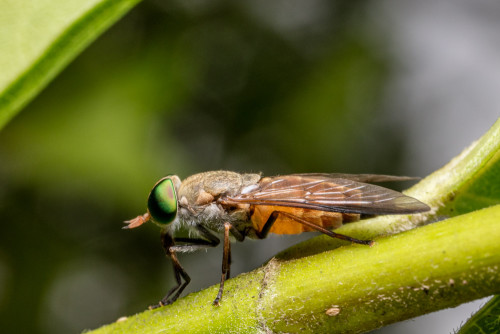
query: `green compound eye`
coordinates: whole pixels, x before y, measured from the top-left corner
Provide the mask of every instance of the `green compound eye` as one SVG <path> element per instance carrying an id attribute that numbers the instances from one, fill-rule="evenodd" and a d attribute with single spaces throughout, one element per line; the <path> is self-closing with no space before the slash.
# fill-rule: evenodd
<path id="1" fill-rule="evenodd" d="M 171 178 L 167 177 L 160 180 L 154 187 L 151 192 L 148 199 L 148 210 L 153 219 L 153 221 L 159 224 L 166 225 L 170 223 L 175 219 L 177 211 L 177 201 L 174 184 Z"/>

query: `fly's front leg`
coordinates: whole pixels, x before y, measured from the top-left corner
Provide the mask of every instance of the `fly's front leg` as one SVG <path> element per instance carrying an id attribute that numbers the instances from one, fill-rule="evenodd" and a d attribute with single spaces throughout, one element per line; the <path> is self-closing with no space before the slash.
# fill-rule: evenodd
<path id="1" fill-rule="evenodd" d="M 171 259 L 174 271 L 174 275 L 178 286 L 173 287 L 157 305 L 150 306 L 150 310 L 156 308 L 173 303 L 180 295 L 185 288 L 189 283 L 191 279 L 178 260 L 176 253 L 178 251 L 193 251 L 201 248 L 214 247 L 218 245 L 220 241 L 217 237 L 213 235 L 202 226 L 196 226 L 201 235 L 207 238 L 208 240 L 197 238 L 173 238 L 168 232 L 164 231 L 161 236 L 162 244 L 166 255 Z M 175 245 L 176 242 L 185 243 L 180 245 Z M 182 281 L 183 278 L 184 284 Z"/>
<path id="2" fill-rule="evenodd" d="M 175 245 L 173 237 L 167 232 L 163 231 L 161 235 L 162 246 L 163 246 L 166 256 L 170 258 L 173 266 L 174 274 L 177 284 L 177 286 L 173 287 L 158 304 L 150 306 L 149 309 L 154 309 L 166 305 L 173 303 L 177 299 L 184 289 L 189 283 L 191 279 L 179 262 L 177 258 L 176 253 L 172 248 Z M 183 284 L 182 279 L 185 279 Z"/>
<path id="3" fill-rule="evenodd" d="M 220 301 L 222 297 L 224 287 L 224 283 L 227 278 L 229 278 L 230 270 L 230 257 L 231 259 L 230 250 L 230 246 L 229 233 L 232 227 L 232 225 L 226 222 L 224 225 L 224 247 L 223 252 L 222 271 L 220 285 L 218 293 L 212 305 L 218 306 L 220 305 Z"/>
<path id="4" fill-rule="evenodd" d="M 333 238 L 349 241 L 355 243 L 367 245 L 373 245 L 374 242 L 371 240 L 362 240 L 354 238 L 341 234 L 335 233 L 322 227 L 287 212 L 279 211 L 273 211 L 264 225 L 261 231 L 258 231 L 257 236 L 261 239 L 265 238 L 269 232 L 272 226 L 277 219 L 279 215 L 285 216 L 297 222 L 329 236 Z"/>

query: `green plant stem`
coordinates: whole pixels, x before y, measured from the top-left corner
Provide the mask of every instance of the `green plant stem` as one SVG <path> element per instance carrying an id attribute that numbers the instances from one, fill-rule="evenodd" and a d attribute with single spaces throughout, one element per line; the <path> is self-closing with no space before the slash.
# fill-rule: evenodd
<path id="1" fill-rule="evenodd" d="M 101 328 L 91 333 L 175 333 L 188 331 L 194 333 L 219 332 L 257 333 L 269 330 L 273 332 L 346 333 L 364 332 L 388 324 L 500 292 L 500 205 L 456 217 L 393 236 L 377 239 L 375 246 L 348 245 L 312 256 L 289 260 L 272 259 L 265 267 L 228 281 L 222 305 L 218 307 L 212 306 L 211 302 L 216 294 L 217 286 L 189 295 L 173 304 L 153 311 L 147 311 L 122 321 Z"/>
<path id="2" fill-rule="evenodd" d="M 211 303 L 217 292 L 217 285 L 187 296 L 168 306 L 152 311 L 147 311 L 122 321 L 100 328 L 92 333 L 172 333 L 188 331 L 194 333 L 216 332 L 220 333 L 297 332 L 358 333 L 448 307 L 500 292 L 500 205 L 479 209 L 500 202 L 500 120 L 483 137 L 444 167 L 429 176 L 407 192 L 429 204 L 433 210 L 429 213 L 409 216 L 384 216 L 343 226 L 336 231 L 359 238 L 375 239 L 375 246 L 347 245 L 341 241 L 323 236 L 301 243 L 279 254 L 262 268 L 227 281 L 222 306 L 214 307 Z M 458 216 L 416 229 L 412 229 L 444 216 Z M 389 237 L 383 236 L 410 229 L 412 230 Z"/>

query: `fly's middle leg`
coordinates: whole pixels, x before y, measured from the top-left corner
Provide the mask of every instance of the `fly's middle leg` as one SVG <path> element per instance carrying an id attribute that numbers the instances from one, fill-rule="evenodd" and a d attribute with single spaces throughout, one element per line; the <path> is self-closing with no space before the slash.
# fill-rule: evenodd
<path id="1" fill-rule="evenodd" d="M 230 270 L 230 261 L 231 255 L 229 235 L 232 225 L 227 222 L 224 225 L 224 247 L 223 252 L 222 271 L 220 285 L 218 293 L 213 303 L 214 306 L 219 306 L 222 296 L 224 287 L 224 283 L 227 278 L 229 278 Z"/>

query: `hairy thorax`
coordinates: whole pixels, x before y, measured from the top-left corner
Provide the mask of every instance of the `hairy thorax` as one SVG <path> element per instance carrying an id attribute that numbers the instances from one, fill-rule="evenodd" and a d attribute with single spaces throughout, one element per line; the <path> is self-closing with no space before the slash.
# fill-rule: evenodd
<path id="1" fill-rule="evenodd" d="M 223 231 L 223 226 L 224 222 L 230 222 L 238 231 L 244 231 L 249 224 L 249 206 L 245 205 L 230 207 L 224 206 L 217 201 L 223 196 L 233 196 L 240 193 L 243 188 L 252 185 L 257 184 L 261 177 L 259 174 L 243 174 L 227 171 L 213 171 L 193 175 L 183 181 L 177 192 L 179 209 L 176 227 L 183 226 L 191 227 L 197 224 L 202 225 L 213 231 L 218 232 Z"/>

